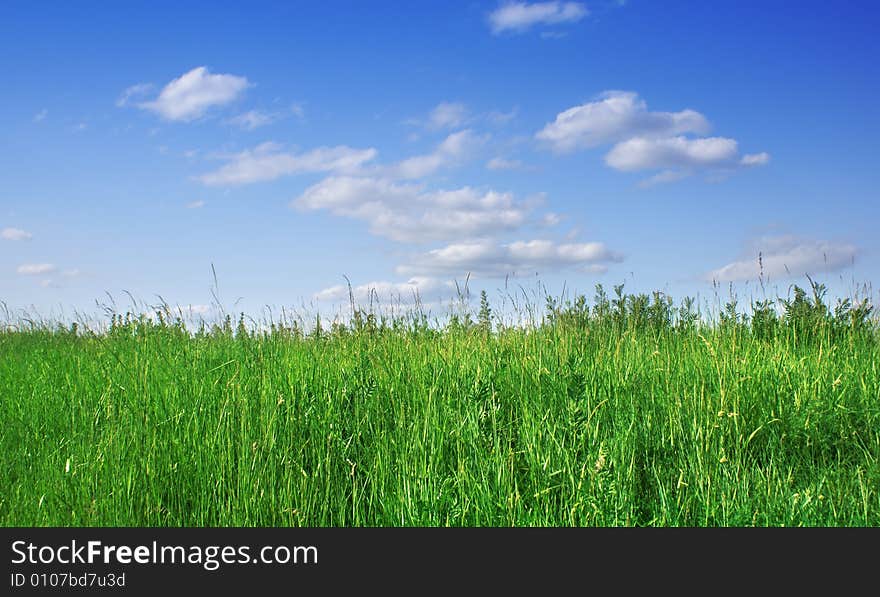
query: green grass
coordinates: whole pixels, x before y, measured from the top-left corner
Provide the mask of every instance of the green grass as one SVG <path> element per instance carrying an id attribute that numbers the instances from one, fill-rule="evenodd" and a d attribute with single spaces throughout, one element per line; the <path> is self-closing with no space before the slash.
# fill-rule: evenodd
<path id="1" fill-rule="evenodd" d="M 354 326 L 307 334 L 281 326 L 267 333 L 234 332 L 229 323 L 190 335 L 178 324 L 117 317 L 106 335 L 40 327 L 0 333 L 0 524 L 7 526 L 487 526 L 652 525 L 675 526 L 877 526 L 880 521 L 880 350 L 875 326 L 845 310 L 836 320 L 828 309 L 811 321 L 810 300 L 786 307 L 786 317 L 740 319 L 735 315 L 709 326 L 663 305 L 617 294 L 622 304 L 599 297 L 595 306 L 549 304 L 543 326 L 489 330 L 493 315 L 485 309 L 476 322 L 454 319 L 443 328 L 357 316 Z"/>

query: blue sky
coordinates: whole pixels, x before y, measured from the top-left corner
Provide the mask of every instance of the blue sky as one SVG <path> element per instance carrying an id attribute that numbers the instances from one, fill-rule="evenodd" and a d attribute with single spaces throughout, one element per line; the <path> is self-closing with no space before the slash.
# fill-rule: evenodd
<path id="1" fill-rule="evenodd" d="M 706 297 L 733 284 L 741 300 L 760 297 L 758 259 L 760 252 L 767 295 L 784 295 L 808 273 L 843 297 L 879 278 L 876 139 L 880 138 L 877 10 L 871 3 L 783 2 L 494 2 L 134 3 L 117 4 L 6 2 L 0 7 L 0 55 L 5 91 L 0 112 L 0 299 L 11 309 L 47 315 L 100 312 L 95 303 L 159 300 L 209 316 L 214 265 L 224 306 L 257 315 L 267 306 L 317 310 L 330 316 L 348 301 L 345 275 L 362 303 L 372 295 L 441 304 L 470 273 L 470 290 L 487 289 L 491 298 L 541 283 L 551 292 L 592 292 L 595 284 Z"/>

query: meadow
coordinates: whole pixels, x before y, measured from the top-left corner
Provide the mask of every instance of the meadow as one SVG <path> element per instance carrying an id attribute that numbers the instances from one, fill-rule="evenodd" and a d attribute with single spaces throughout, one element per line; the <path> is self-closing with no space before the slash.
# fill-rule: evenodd
<path id="1" fill-rule="evenodd" d="M 675 304 L 669 297 L 625 294 L 621 287 L 567 300 L 547 298 L 534 325 L 503 325 L 485 296 L 473 313 L 454 314 L 438 326 L 417 312 L 388 318 L 353 306 L 350 320 L 329 327 L 276 323 L 258 328 L 234 316 L 192 330 L 167 310 L 151 316 L 115 312 L 101 334 L 76 325 L 20 324 L 0 333 L 0 525 L 13 526 L 880 526 L 880 344 L 876 316 L 867 302 L 825 303 L 823 286 L 814 284 L 786 299 L 765 300 L 740 308 L 732 302 L 712 319 L 698 312 L 690 298 Z"/>

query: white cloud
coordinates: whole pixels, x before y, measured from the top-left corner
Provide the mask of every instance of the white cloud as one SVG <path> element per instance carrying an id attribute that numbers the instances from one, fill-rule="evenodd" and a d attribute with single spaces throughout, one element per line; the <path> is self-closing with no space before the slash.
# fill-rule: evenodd
<path id="1" fill-rule="evenodd" d="M 554 122 L 549 123 L 535 135 L 536 139 L 555 151 L 561 153 L 608 144 L 614 145 L 604 158 L 607 165 L 620 171 L 664 170 L 640 183 L 643 188 L 683 179 L 699 171 L 709 171 L 709 177 L 727 174 L 737 168 L 763 165 L 769 162 L 770 156 L 765 152 L 740 156 L 736 139 L 722 137 L 705 137 L 711 128 L 708 121 L 701 113 L 688 109 L 678 112 L 651 112 L 636 93 L 622 91 L 606 91 L 595 101 L 576 106 L 558 114 Z M 700 135 L 696 139 L 685 134 Z"/>
<path id="2" fill-rule="evenodd" d="M 506 244 L 497 244 L 488 240 L 480 240 L 453 244 L 426 252 L 416 257 L 410 264 L 399 266 L 396 271 L 404 276 L 418 273 L 424 275 L 442 275 L 463 276 L 469 273 L 479 277 L 503 277 L 509 274 L 538 272 L 545 273 L 566 269 L 575 269 L 592 273 L 605 271 L 607 263 L 622 261 L 622 256 L 610 250 L 602 243 L 558 243 L 548 240 L 518 241 Z"/>
<path id="3" fill-rule="evenodd" d="M 453 128 L 461 126 L 465 121 L 467 117 L 467 108 L 461 103 L 442 102 L 433 109 L 428 117 L 427 128 L 437 130 L 445 128 Z"/>
<path id="4" fill-rule="evenodd" d="M 177 307 L 174 309 L 183 315 L 181 316 L 201 316 L 209 314 L 213 311 L 213 306 L 208 304 L 191 304 L 184 307 Z"/>
<path id="5" fill-rule="evenodd" d="M 764 237 L 754 241 L 742 259 L 732 262 L 706 274 L 705 279 L 723 282 L 749 280 L 758 280 L 762 271 L 765 278 L 786 278 L 839 270 L 852 263 L 858 252 L 856 247 L 849 243 L 805 239 L 790 235 Z"/>
<path id="6" fill-rule="evenodd" d="M 133 98 L 137 98 L 143 96 L 153 89 L 153 84 L 144 83 L 140 83 L 131 86 L 125 89 L 116 102 L 116 107 L 124 107 L 128 105 Z"/>
<path id="7" fill-rule="evenodd" d="M 16 241 L 28 240 L 32 239 L 32 234 L 24 230 L 12 227 L 7 227 L 0 230 L 0 238 L 5 240 Z"/>
<path id="8" fill-rule="evenodd" d="M 557 213 L 552 212 L 548 212 L 542 216 L 540 221 L 540 225 L 545 228 L 556 226 L 563 221 L 563 216 Z"/>
<path id="9" fill-rule="evenodd" d="M 522 33 L 537 25 L 553 25 L 576 22 L 588 16 L 589 12 L 583 3 L 550 1 L 533 3 L 521 2 L 507 2 L 501 5 L 488 15 L 488 21 L 492 31 L 495 35 L 508 31 L 516 33 Z"/>
<path id="10" fill-rule="evenodd" d="M 198 209 L 204 207 L 206 203 L 204 200 L 195 200 L 188 203 L 184 206 L 188 209 Z"/>
<path id="11" fill-rule="evenodd" d="M 770 162 L 770 155 L 766 152 L 762 152 L 757 154 L 747 154 L 742 157 L 740 163 L 745 166 L 753 166 L 764 165 Z"/>
<path id="12" fill-rule="evenodd" d="M 639 183 L 639 186 L 643 188 L 648 188 L 660 184 L 671 183 L 686 178 L 691 175 L 691 172 L 684 170 L 665 170 Z"/>
<path id="13" fill-rule="evenodd" d="M 245 130 L 253 130 L 266 125 L 270 124 L 278 119 L 278 115 L 270 113 L 262 112 L 258 110 L 252 110 L 238 115 L 225 121 L 228 124 L 236 126 Z"/>
<path id="14" fill-rule="evenodd" d="M 437 146 L 435 150 L 429 154 L 414 156 L 382 169 L 382 173 L 393 178 L 410 179 L 420 178 L 431 174 L 444 167 L 448 167 L 459 163 L 486 142 L 487 137 L 476 135 L 470 128 L 451 134 Z"/>
<path id="15" fill-rule="evenodd" d="M 328 209 L 340 215 L 353 215 L 360 212 L 363 207 L 381 204 L 403 204 L 412 203 L 422 189 L 420 185 L 395 183 L 389 180 L 363 177 L 329 177 L 305 190 L 303 194 L 292 202 L 290 206 L 306 210 Z"/>
<path id="16" fill-rule="evenodd" d="M 299 154 L 282 152 L 279 145 L 270 142 L 261 144 L 252 150 L 247 150 L 234 155 L 229 162 L 217 170 L 200 176 L 199 180 L 204 184 L 213 186 L 245 184 L 276 179 L 283 176 L 312 172 L 351 172 L 373 159 L 377 153 L 375 149 L 355 149 L 345 146 L 321 147 Z"/>
<path id="17" fill-rule="evenodd" d="M 235 126 L 248 131 L 254 130 L 282 120 L 291 116 L 299 120 L 303 120 L 305 116 L 304 106 L 300 103 L 293 103 L 288 109 L 269 112 L 258 110 L 251 110 L 237 115 L 224 121 L 227 124 Z"/>
<path id="18" fill-rule="evenodd" d="M 633 138 L 615 145 L 605 157 L 606 164 L 620 171 L 633 171 L 663 169 L 663 171 L 641 182 L 640 186 L 645 188 L 659 184 L 673 182 L 690 176 L 699 171 L 708 171 L 707 180 L 721 180 L 734 169 L 744 167 L 753 167 L 766 164 L 769 160 L 769 154 L 763 153 L 739 157 L 737 140 L 720 137 L 701 138 L 693 139 L 679 136 L 667 138 Z"/>
<path id="19" fill-rule="evenodd" d="M 415 276 L 404 282 L 377 281 L 351 287 L 344 285 L 338 285 L 324 289 L 314 294 L 315 301 L 348 301 L 353 297 L 356 305 L 363 306 L 376 300 L 383 301 L 391 299 L 429 301 L 437 299 L 444 291 L 451 292 L 452 284 L 448 282 L 442 282 L 434 278 L 421 276 Z"/>
<path id="20" fill-rule="evenodd" d="M 515 200 L 511 194 L 492 191 L 481 191 L 468 187 L 451 190 L 425 191 L 421 185 L 403 183 L 381 178 L 357 177 L 330 177 L 310 187 L 299 197 L 292 202 L 292 207 L 304 210 L 327 210 L 336 215 L 368 222 L 370 233 L 400 242 L 422 243 L 431 241 L 470 238 L 514 230 L 527 223 L 529 213 L 535 207 L 529 202 Z"/>
<path id="21" fill-rule="evenodd" d="M 736 164 L 738 155 L 737 142 L 733 139 L 718 137 L 691 139 L 682 136 L 666 138 L 635 138 L 616 144 L 605 157 L 606 164 L 618 170 L 631 171 L 650 169 L 683 168 L 695 168 L 717 166 L 730 166 Z"/>
<path id="22" fill-rule="evenodd" d="M 246 78 L 228 74 L 211 74 L 206 67 L 202 66 L 193 69 L 170 82 L 162 90 L 155 100 L 138 103 L 138 107 L 154 112 L 166 120 L 179 121 L 191 121 L 201 117 L 212 107 L 225 105 L 237 99 L 250 84 Z M 125 101 L 130 99 L 123 94 Z"/>
<path id="23" fill-rule="evenodd" d="M 570 108 L 558 114 L 554 122 L 549 123 L 535 135 L 538 140 L 547 144 L 556 152 L 568 152 L 576 149 L 593 147 L 603 144 L 612 143 L 634 137 L 662 137 L 687 133 L 705 134 L 711 129 L 708 121 L 701 113 L 688 109 L 678 112 L 654 112 L 648 111 L 646 102 L 633 92 L 619 91 L 605 91 L 594 101 Z"/>
<path id="24" fill-rule="evenodd" d="M 413 118 L 405 120 L 404 124 L 421 127 L 429 131 L 437 131 L 445 129 L 454 129 L 480 122 L 495 126 L 502 126 L 508 123 L 518 115 L 518 108 L 514 107 L 509 111 L 505 112 L 494 110 L 482 113 L 472 113 L 462 102 L 442 102 L 433 108 L 425 119 Z M 418 139 L 418 135 L 414 133 L 409 136 L 411 140 Z"/>
<path id="25" fill-rule="evenodd" d="M 46 118 L 48 114 L 48 110 L 46 109 L 42 109 L 42 110 L 34 115 L 32 120 L 36 123 L 42 122 Z"/>
<path id="26" fill-rule="evenodd" d="M 486 120 L 490 123 L 497 126 L 501 126 L 506 124 L 513 120 L 518 114 L 518 108 L 514 107 L 509 112 L 503 112 L 496 110 L 490 111 L 486 116 Z"/>
<path id="27" fill-rule="evenodd" d="M 38 275 L 50 273 L 56 271 L 57 267 L 51 264 L 44 263 L 42 264 L 26 264 L 20 265 L 17 269 L 17 273 L 21 275 Z"/>
<path id="28" fill-rule="evenodd" d="M 375 176 L 392 179 L 415 179 L 430 175 L 440 169 L 458 164 L 485 142 L 487 137 L 475 135 L 471 130 L 467 129 L 449 135 L 431 153 L 408 158 L 392 164 L 368 167 L 367 163 L 372 161 L 379 154 L 375 148 L 355 149 L 346 146 L 322 147 L 298 154 L 281 151 L 281 146 L 271 142 L 264 143 L 254 148 L 227 157 L 228 163 L 216 170 L 197 177 L 203 184 L 216 186 L 245 184 L 276 179 L 280 177 L 302 173 L 329 172 L 339 174 Z"/>
<path id="29" fill-rule="evenodd" d="M 523 163 L 518 160 L 510 160 L 500 157 L 496 157 L 489 160 L 486 165 L 487 169 L 496 171 L 501 170 L 513 170 L 523 168 Z"/>
<path id="30" fill-rule="evenodd" d="M 57 268 L 53 265 L 49 264 L 30 264 L 28 265 L 23 265 L 18 268 L 18 273 L 22 275 L 29 275 L 36 276 L 56 272 Z M 47 288 L 59 289 L 65 287 L 56 280 L 51 278 L 45 278 L 39 281 L 40 287 Z M 77 278 L 83 275 L 82 270 L 76 269 L 65 270 L 60 274 L 65 278 L 71 279 Z"/>

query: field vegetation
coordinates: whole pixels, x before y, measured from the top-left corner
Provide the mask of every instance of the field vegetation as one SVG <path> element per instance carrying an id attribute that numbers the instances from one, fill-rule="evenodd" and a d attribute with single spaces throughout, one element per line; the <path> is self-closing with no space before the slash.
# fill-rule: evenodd
<path id="1" fill-rule="evenodd" d="M 743 308 L 732 301 L 714 318 L 698 312 L 694 300 L 625 293 L 622 286 L 566 300 L 547 297 L 533 325 L 505 325 L 484 293 L 475 312 L 459 311 L 437 324 L 418 311 L 391 317 L 352 305 L 351 318 L 330 326 L 275 322 L 261 326 L 230 314 L 193 330 L 168 308 L 151 314 L 111 313 L 107 329 L 97 333 L 80 325 L 18 324 L 0 332 L 0 522 L 4 526 L 783 526 L 877 526 L 880 522 L 880 347 L 876 318 L 868 301 L 826 302 L 824 286 L 813 283 L 783 299 L 761 300 Z"/>

